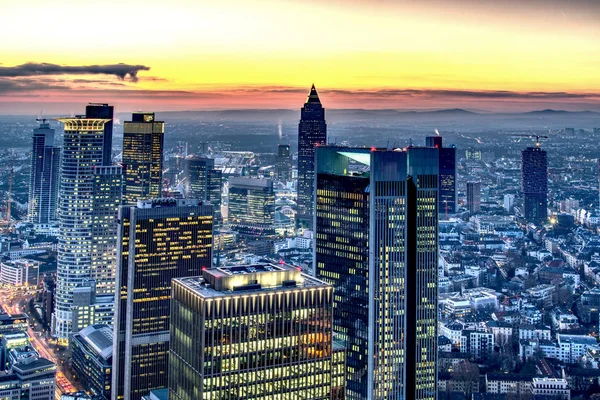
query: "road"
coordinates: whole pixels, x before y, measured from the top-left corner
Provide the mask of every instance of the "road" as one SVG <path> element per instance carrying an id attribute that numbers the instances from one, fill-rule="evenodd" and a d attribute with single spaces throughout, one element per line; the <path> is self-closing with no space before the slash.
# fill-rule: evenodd
<path id="1" fill-rule="evenodd" d="M 79 385 L 68 378 L 69 374 L 65 374 L 65 367 L 63 362 L 57 354 L 52 344 L 46 339 L 40 338 L 44 333 L 38 325 L 33 316 L 29 316 L 29 324 L 27 330 L 31 343 L 41 357 L 45 358 L 53 362 L 57 365 L 56 383 L 56 400 L 64 393 L 77 392 Z M 0 290 L 0 298 L 6 312 L 10 314 L 28 313 L 28 304 L 30 299 L 34 296 L 34 292 L 18 290 L 13 288 L 2 287 Z M 36 328 L 40 330 L 33 330 L 32 325 Z"/>

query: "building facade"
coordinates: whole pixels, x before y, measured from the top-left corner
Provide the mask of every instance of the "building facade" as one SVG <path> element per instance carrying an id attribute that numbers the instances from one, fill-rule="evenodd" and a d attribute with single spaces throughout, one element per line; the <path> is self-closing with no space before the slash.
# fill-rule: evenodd
<path id="1" fill-rule="evenodd" d="M 211 268 L 212 257 L 213 207 L 192 199 L 156 199 L 138 202 L 136 206 L 121 206 L 120 215 L 118 266 L 116 280 L 114 341 L 112 399 L 138 400 L 150 390 L 167 387 L 171 280 L 175 278 L 200 275 L 203 269 Z"/>
<path id="2" fill-rule="evenodd" d="M 443 147 L 443 137 L 439 136 L 430 136 L 426 138 L 426 147 L 434 147 L 438 149 L 439 153 L 439 204 L 438 208 L 440 213 L 449 214 L 455 213 L 457 208 L 457 192 L 456 188 L 457 182 L 456 175 L 456 146 L 447 147 Z"/>
<path id="3" fill-rule="evenodd" d="M 39 272 L 40 262 L 26 259 L 20 259 L 16 260 L 9 260 L 0 262 L 0 283 L 17 286 L 37 286 L 39 282 Z"/>
<path id="4" fill-rule="evenodd" d="M 155 120 L 155 113 L 132 113 L 132 120 L 124 122 L 123 129 L 123 152 L 122 161 L 124 169 L 124 194 L 125 202 L 134 205 L 136 201 L 161 197 L 162 189 L 162 182 L 164 135 L 164 122 Z"/>
<path id="5" fill-rule="evenodd" d="M 321 146 L 316 150 L 316 213 L 314 221 L 316 242 L 315 259 L 316 276 L 334 286 L 334 329 L 347 348 L 347 395 L 349 399 L 434 399 L 436 395 L 437 324 L 438 220 L 438 149 L 410 147 L 406 150 L 367 149 Z M 367 166 L 354 171 L 350 167 L 354 162 Z"/>
<path id="6" fill-rule="evenodd" d="M 57 198 L 59 183 L 60 157 L 60 148 L 54 146 L 55 130 L 50 128 L 50 124 L 43 121 L 36 130 L 34 128 L 31 161 L 29 187 L 28 210 L 28 220 L 35 224 L 47 224 L 56 220 Z"/>
<path id="7" fill-rule="evenodd" d="M 72 365 L 79 378 L 87 390 L 93 393 L 100 400 L 109 400 L 111 395 L 112 346 L 113 344 L 113 330 L 111 326 L 96 324 L 85 328 L 73 336 L 71 343 L 72 359 Z"/>
<path id="8" fill-rule="evenodd" d="M 469 213 L 474 214 L 480 212 L 481 208 L 481 182 L 477 181 L 467 182 L 467 206 Z"/>
<path id="9" fill-rule="evenodd" d="M 301 116 L 298 131 L 298 168 L 297 201 L 298 208 L 297 217 L 298 224 L 308 227 L 312 226 L 314 210 L 314 189 L 315 159 L 315 148 L 321 145 L 325 145 L 327 141 L 327 127 L 325 119 L 325 113 L 314 85 L 313 85 L 306 101 L 301 110 Z"/>
<path id="10" fill-rule="evenodd" d="M 213 205 L 215 213 L 214 224 L 219 225 L 222 220 L 221 208 L 222 200 L 222 171 L 215 168 L 214 159 L 200 156 L 187 156 L 184 161 L 185 187 L 185 193 L 186 197 L 193 198 L 209 202 Z"/>
<path id="11" fill-rule="evenodd" d="M 548 193 L 547 184 L 548 177 L 547 166 L 547 153 L 539 147 L 530 147 L 522 151 L 522 163 L 521 170 L 522 174 L 521 185 L 524 201 L 524 216 L 526 220 L 534 222 L 544 222 L 547 218 L 547 197 Z"/>
<path id="12" fill-rule="evenodd" d="M 175 400 L 218 399 L 226 400 L 243 399 L 344 399 L 343 350 L 333 346 L 332 319 L 333 288 L 320 280 L 303 274 L 294 267 L 278 264 L 255 264 L 218 268 L 204 271 L 201 277 L 182 278 L 173 280 L 169 385 L 169 398 Z"/>
<path id="13" fill-rule="evenodd" d="M 278 153 L 276 165 L 276 175 L 278 180 L 283 182 L 287 182 L 291 181 L 292 177 L 292 161 L 291 148 L 289 144 L 279 144 L 278 147 Z"/>
<path id="14" fill-rule="evenodd" d="M 93 174 L 93 202 L 91 255 L 91 277 L 95 282 L 97 294 L 102 295 L 114 295 L 115 287 L 115 276 L 117 257 L 118 212 L 122 199 L 122 166 L 103 166 L 95 168 Z"/>
<path id="15" fill-rule="evenodd" d="M 243 177 L 232 177 L 229 181 L 229 207 L 228 220 L 233 229 L 238 231 L 243 234 L 251 234 L 257 236 L 274 234 L 275 196 L 273 186 L 273 181 L 269 179 L 259 179 Z"/>
<path id="16" fill-rule="evenodd" d="M 54 334 L 61 343 L 66 344 L 71 330 L 73 289 L 91 278 L 91 249 L 93 237 L 92 232 L 94 201 L 93 193 L 95 178 L 95 169 L 103 165 L 105 134 L 105 124 L 109 123 L 110 119 L 76 117 L 59 119 L 64 125 L 63 152 L 61 166 L 61 180 L 59 202 L 59 230 L 57 260 L 57 270 L 56 303 L 52 326 Z"/>

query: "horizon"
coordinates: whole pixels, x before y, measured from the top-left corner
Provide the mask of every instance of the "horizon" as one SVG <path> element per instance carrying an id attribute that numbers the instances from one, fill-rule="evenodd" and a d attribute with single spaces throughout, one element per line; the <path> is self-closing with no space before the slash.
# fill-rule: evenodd
<path id="1" fill-rule="evenodd" d="M 524 112 L 547 109 L 600 111 L 599 53 L 592 51 L 600 40 L 600 3 L 584 0 L 480 1 L 435 0 L 431 2 L 396 2 L 388 0 L 350 0 L 342 9 L 337 1 L 288 1 L 258 0 L 252 4 L 239 0 L 225 0 L 217 4 L 206 1 L 174 0 L 167 5 L 157 0 L 108 0 L 101 5 L 111 13 L 97 13 L 97 5 L 70 0 L 49 4 L 41 0 L 25 0 L 4 6 L 0 35 L 11 40 L 0 41 L 0 114 L 70 114 L 88 102 L 110 103 L 120 110 L 159 109 L 163 111 L 300 108 L 313 82 L 316 86 L 326 109 L 420 109 L 475 108 L 498 112 Z M 89 29 L 95 26 L 111 29 Z"/>

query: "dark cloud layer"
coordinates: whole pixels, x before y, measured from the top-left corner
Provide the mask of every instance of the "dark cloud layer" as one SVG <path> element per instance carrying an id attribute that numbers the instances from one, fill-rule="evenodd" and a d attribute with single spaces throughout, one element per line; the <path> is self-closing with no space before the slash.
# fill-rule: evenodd
<path id="1" fill-rule="evenodd" d="M 110 75 L 115 76 L 123 80 L 128 77 L 130 81 L 135 82 L 139 79 L 137 75 L 139 71 L 149 71 L 150 67 L 143 65 L 132 65 L 121 63 L 117 64 L 101 65 L 73 66 L 68 66 L 46 63 L 28 63 L 11 67 L 0 67 L 0 77 L 19 77 L 34 76 L 57 75 L 82 75 L 89 74 Z"/>

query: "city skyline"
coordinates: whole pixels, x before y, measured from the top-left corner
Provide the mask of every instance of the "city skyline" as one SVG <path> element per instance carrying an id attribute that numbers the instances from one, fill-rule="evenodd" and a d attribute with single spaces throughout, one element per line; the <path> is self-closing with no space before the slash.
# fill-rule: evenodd
<path id="1" fill-rule="evenodd" d="M 231 0 L 215 4 L 177 0 L 165 7 L 158 2 L 128 1 L 110 9 L 113 29 L 100 35 L 86 28 L 89 21 L 76 16 L 88 15 L 95 24 L 94 6 L 66 0 L 56 5 L 30 0 L 4 6 L 6 15 L 14 16 L 0 24 L 0 35 L 12 38 L 0 44 L 4 56 L 0 70 L 0 102 L 3 113 L 71 113 L 83 100 L 109 102 L 122 112 L 150 109 L 157 111 L 250 108 L 295 108 L 297 98 L 313 81 L 327 97 L 327 108 L 408 109 L 453 108 L 458 107 L 492 111 L 562 108 L 573 110 L 600 110 L 600 83 L 596 73 L 600 55 L 592 50 L 600 38 L 599 3 L 557 0 L 548 2 L 436 1 L 426 3 L 355 0 L 340 8 L 338 2 L 285 2 L 261 1 L 252 4 Z M 81 52 L 82 45 L 95 51 Z M 21 15 L 29 24 L 19 24 Z M 73 29 L 82 33 L 72 36 Z"/>

